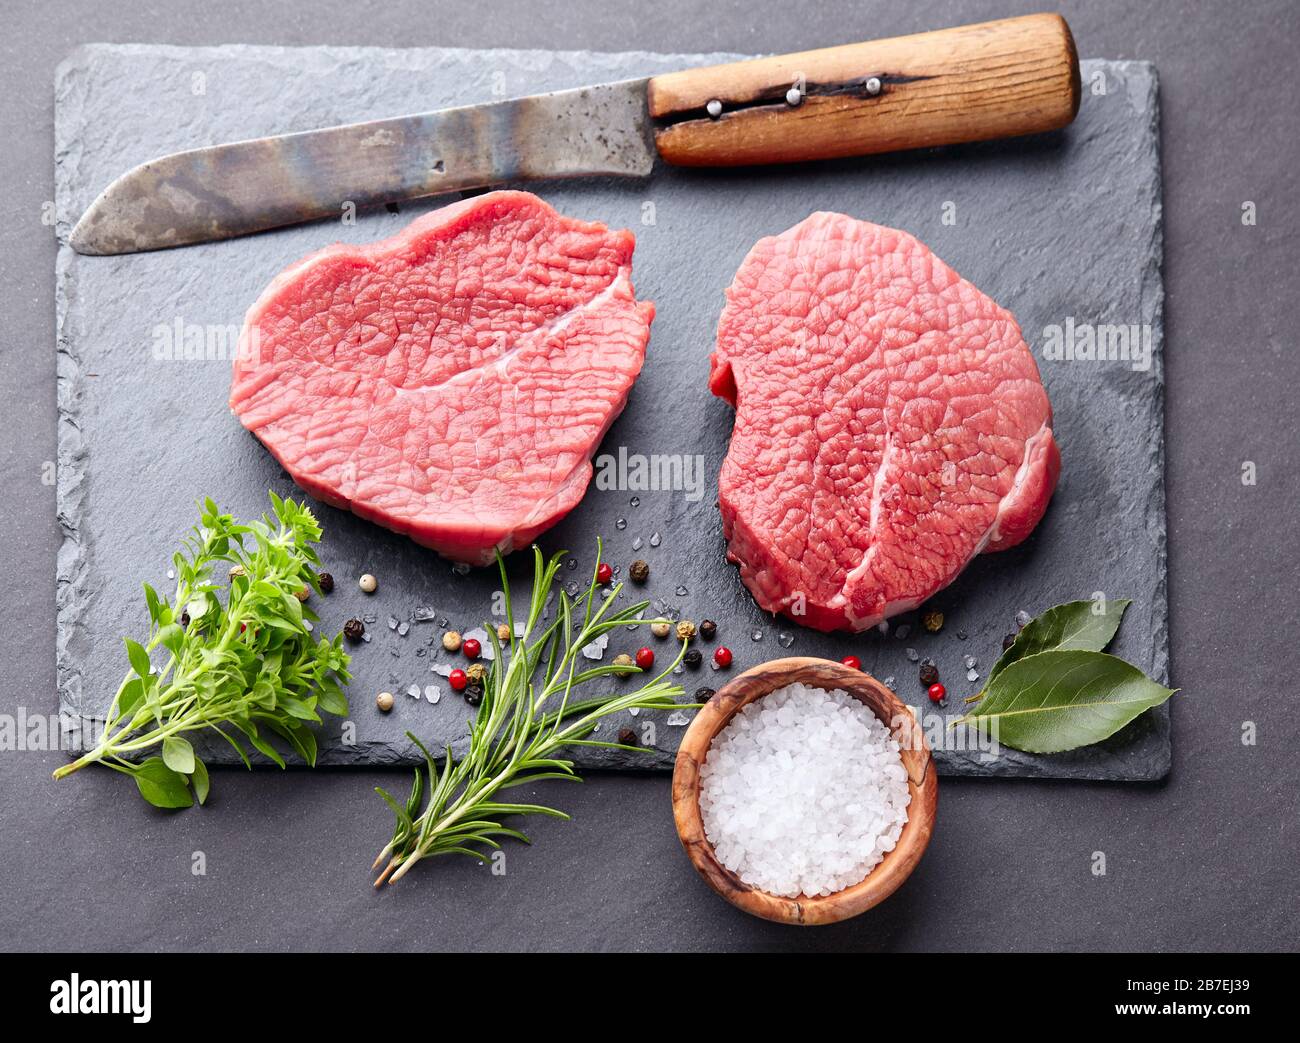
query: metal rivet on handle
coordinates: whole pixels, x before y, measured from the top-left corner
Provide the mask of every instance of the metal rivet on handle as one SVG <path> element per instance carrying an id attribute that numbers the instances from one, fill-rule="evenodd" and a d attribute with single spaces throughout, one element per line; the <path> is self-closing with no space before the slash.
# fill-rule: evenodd
<path id="1" fill-rule="evenodd" d="M 709 116 L 714 119 L 719 118 L 722 113 L 722 104 L 720 100 L 716 99 L 711 99 L 706 105 L 706 110 Z"/>
<path id="2" fill-rule="evenodd" d="M 797 87 L 791 87 L 787 92 L 785 100 L 789 106 L 794 107 L 798 106 L 801 102 L 803 98 L 802 91 Z"/>
<path id="3" fill-rule="evenodd" d="M 879 77 L 874 76 L 867 79 L 864 84 L 865 89 L 868 95 L 874 96 L 880 94 L 882 87 L 882 83 Z"/>

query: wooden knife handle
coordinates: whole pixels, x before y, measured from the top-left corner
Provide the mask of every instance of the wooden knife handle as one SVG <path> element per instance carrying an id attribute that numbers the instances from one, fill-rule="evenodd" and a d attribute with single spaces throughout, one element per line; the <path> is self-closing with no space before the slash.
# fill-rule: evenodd
<path id="1" fill-rule="evenodd" d="M 862 155 L 1043 132 L 1067 125 L 1076 115 L 1080 99 L 1080 78 L 1076 48 L 1067 23 L 1057 14 L 1038 14 L 912 35 L 665 74 L 651 79 L 647 96 L 659 155 L 672 164 L 687 166 L 730 166 L 792 162 Z"/>

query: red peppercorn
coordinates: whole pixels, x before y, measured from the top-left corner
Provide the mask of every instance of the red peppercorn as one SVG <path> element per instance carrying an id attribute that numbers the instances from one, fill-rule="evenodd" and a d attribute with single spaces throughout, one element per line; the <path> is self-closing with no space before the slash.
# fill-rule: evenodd
<path id="1" fill-rule="evenodd" d="M 928 695 L 931 701 L 935 703 L 939 703 L 943 701 L 946 696 L 946 687 L 941 683 L 934 683 L 928 687 Z"/>
<path id="2" fill-rule="evenodd" d="M 463 641 L 462 646 L 462 651 L 467 658 L 473 660 L 479 658 L 481 651 L 481 644 L 477 639 L 469 638 Z"/>
<path id="3" fill-rule="evenodd" d="M 729 667 L 733 659 L 732 653 L 726 646 L 719 646 L 714 653 L 713 658 L 719 667 Z"/>
<path id="4" fill-rule="evenodd" d="M 643 647 L 638 649 L 635 655 L 635 661 L 637 666 L 643 670 L 648 670 L 653 666 L 655 658 L 653 650 L 647 647 Z"/>
<path id="5" fill-rule="evenodd" d="M 613 575 L 612 567 L 607 563 L 601 562 L 597 569 L 597 582 L 601 585 L 607 585 L 612 581 Z"/>
<path id="6" fill-rule="evenodd" d="M 462 691 L 468 686 L 468 674 L 463 670 L 458 668 L 452 670 L 448 676 L 449 683 L 453 689 L 458 692 Z"/>
<path id="7" fill-rule="evenodd" d="M 841 661 L 842 665 L 855 670 L 861 670 L 861 663 L 860 658 L 855 655 L 846 655 Z"/>

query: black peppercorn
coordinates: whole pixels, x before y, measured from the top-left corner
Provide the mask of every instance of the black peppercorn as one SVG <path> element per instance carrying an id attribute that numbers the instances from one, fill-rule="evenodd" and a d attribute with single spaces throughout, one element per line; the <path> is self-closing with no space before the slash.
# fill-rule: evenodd
<path id="1" fill-rule="evenodd" d="M 936 683 L 939 681 L 939 672 L 936 666 L 932 663 L 928 662 L 923 662 L 919 671 L 919 678 L 922 685 L 927 687 Z"/>
<path id="2" fill-rule="evenodd" d="M 328 594 L 332 592 L 334 588 L 334 579 L 330 573 L 326 572 L 321 572 L 318 576 L 319 587 L 323 593 Z"/>
<path id="3" fill-rule="evenodd" d="M 618 735 L 618 742 L 623 745 L 638 745 L 638 741 L 636 733 L 631 728 L 622 728 Z"/>
<path id="4" fill-rule="evenodd" d="M 1016 634 L 1008 634 L 1003 638 L 1002 645 L 1002 649 L 1005 651 L 1010 649 L 1016 640 Z"/>
<path id="5" fill-rule="evenodd" d="M 705 619 L 699 625 L 698 632 L 701 637 L 707 640 L 712 640 L 716 635 L 717 629 L 717 625 L 713 620 Z"/>
<path id="6" fill-rule="evenodd" d="M 182 611 L 178 621 L 180 626 L 184 628 L 188 626 L 190 622 L 190 617 L 187 611 Z"/>
<path id="7" fill-rule="evenodd" d="M 346 621 L 343 628 L 343 633 L 346 638 L 353 642 L 357 642 L 361 640 L 365 632 L 365 625 L 360 619 L 352 618 Z"/>
<path id="8" fill-rule="evenodd" d="M 644 583 L 648 579 L 649 573 L 649 564 L 640 558 L 631 563 L 629 570 L 629 576 L 632 581 L 638 583 Z"/>
<path id="9" fill-rule="evenodd" d="M 683 657 L 683 661 L 686 666 L 692 669 L 696 669 L 701 666 L 703 659 L 702 653 L 697 649 L 689 649 Z"/>
<path id="10" fill-rule="evenodd" d="M 472 706 L 478 706 L 483 697 L 483 688 L 478 685 L 470 684 L 464 690 L 464 697 L 467 703 Z"/>
<path id="11" fill-rule="evenodd" d="M 707 687 L 700 687 L 694 694 L 694 701 L 698 703 L 703 703 L 708 701 L 715 693 L 714 689 Z"/>

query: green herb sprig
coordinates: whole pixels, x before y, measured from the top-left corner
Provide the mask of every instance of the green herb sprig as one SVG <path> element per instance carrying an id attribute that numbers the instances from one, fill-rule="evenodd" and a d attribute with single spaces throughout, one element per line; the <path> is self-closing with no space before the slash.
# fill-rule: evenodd
<path id="1" fill-rule="evenodd" d="M 641 673 L 637 668 L 605 665 L 579 669 L 581 650 L 606 632 L 653 621 L 641 617 L 650 602 L 642 601 L 614 611 L 620 583 L 599 597 L 597 580 L 601 547 L 598 540 L 596 565 L 586 594 L 574 599 L 560 589 L 555 619 L 543 626 L 543 616 L 564 553 L 547 560 L 534 547 L 534 580 L 523 635 L 510 638 L 507 657 L 493 627 L 487 628 L 495 653 L 476 718 L 471 724 L 469 749 L 458 762 L 448 747 L 440 763 L 413 734 L 407 734 L 425 756 L 425 771 L 417 770 L 405 804 L 376 788 L 397 817 L 394 833 L 371 867 L 382 868 L 374 884 L 394 883 L 425 857 L 456 853 L 483 859 L 483 848 L 500 848 L 499 837 L 529 841 L 525 834 L 501 821 L 508 816 L 538 814 L 568 819 L 562 811 L 535 804 L 508 803 L 499 798 L 502 791 L 548 779 L 580 780 L 571 761 L 560 755 L 565 747 L 588 746 L 627 749 L 639 748 L 589 738 L 602 718 L 634 708 L 661 709 L 677 708 L 681 687 L 666 680 L 687 650 L 685 640 L 675 660 L 652 681 L 626 692 L 610 691 L 578 701 L 573 696 L 578 687 Z M 509 629 L 515 631 L 506 567 L 498 555 Z"/>
<path id="2" fill-rule="evenodd" d="M 170 602 L 143 584 L 151 626 L 145 643 L 124 639 L 130 668 L 113 697 L 99 741 L 91 751 L 53 772 L 57 780 L 96 762 L 133 778 L 143 799 L 160 808 L 180 808 L 207 801 L 210 775 L 186 735 L 212 731 L 228 742 L 249 766 L 245 743 L 283 768 L 286 761 L 267 736 L 278 736 L 308 764 L 315 764 L 317 744 L 311 725 L 321 723 L 320 711 L 343 716 L 349 708 L 342 687 L 349 682 L 349 658 L 339 637 L 316 639 L 307 625 L 319 619 L 298 597 L 307 587 L 319 593 L 317 545 L 322 529 L 308 507 L 270 493 L 272 512 L 248 524 L 239 524 L 208 498 L 202 505 L 201 518 L 172 560 L 178 584 Z M 229 587 L 214 578 L 218 568 L 223 579 L 229 574 Z M 159 754 L 137 759 L 157 747 Z"/>
<path id="3" fill-rule="evenodd" d="M 1093 744 L 1108 738 L 1146 710 L 1161 704 L 1177 692 L 1148 679 L 1139 668 L 1103 651 L 1117 631 L 1129 602 L 1126 598 L 1103 601 L 1081 600 L 1054 606 L 1029 622 L 995 663 L 981 692 L 965 701 L 976 705 L 953 725 L 966 724 L 995 736 L 999 743 L 1028 753 L 1057 753 Z"/>

